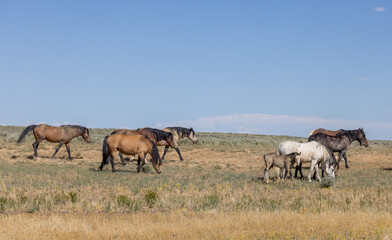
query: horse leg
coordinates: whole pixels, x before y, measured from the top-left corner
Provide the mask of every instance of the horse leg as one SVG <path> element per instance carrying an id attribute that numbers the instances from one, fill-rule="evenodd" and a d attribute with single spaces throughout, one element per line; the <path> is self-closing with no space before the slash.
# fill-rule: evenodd
<path id="1" fill-rule="evenodd" d="M 282 175 L 283 181 L 285 181 L 287 176 L 287 172 L 285 166 L 282 171 Z"/>
<path id="2" fill-rule="evenodd" d="M 164 160 L 164 158 L 169 148 L 169 146 L 165 146 L 164 152 L 161 159 Z"/>
<path id="3" fill-rule="evenodd" d="M 316 177 L 316 171 L 313 176 L 314 179 L 318 179 Z M 322 169 L 322 176 L 324 179 L 324 172 Z M 320 164 L 317 165 L 318 167 L 319 170 L 320 168 L 318 165 Z"/>
<path id="4" fill-rule="evenodd" d="M 319 168 L 317 162 L 315 165 L 315 172 L 317 176 L 317 180 L 320 181 L 321 181 L 321 179 L 319 173 Z"/>
<path id="5" fill-rule="evenodd" d="M 348 166 L 347 155 L 346 154 L 346 150 L 343 155 L 343 157 L 345 161 L 345 165 L 346 169 L 347 169 L 351 168 Z"/>
<path id="6" fill-rule="evenodd" d="M 301 178 L 303 178 L 302 169 L 302 163 L 296 165 L 294 178 L 297 178 L 297 174 L 299 171 Z"/>
<path id="7" fill-rule="evenodd" d="M 280 168 L 276 167 L 275 172 L 277 176 L 277 180 L 280 180 Z"/>
<path id="8" fill-rule="evenodd" d="M 39 145 L 42 140 L 36 139 L 36 141 L 32 144 L 34 151 L 34 157 L 38 157 L 38 155 L 37 150 Z"/>
<path id="9" fill-rule="evenodd" d="M 310 170 L 308 176 L 308 181 L 311 182 L 311 177 L 313 173 L 313 171 L 315 167 L 315 165 L 318 163 L 314 164 L 312 160 L 311 163 Z"/>
<path id="10" fill-rule="evenodd" d="M 72 161 L 73 159 L 71 156 L 70 146 L 70 142 L 66 142 L 68 143 L 65 143 L 68 155 L 69 160 Z"/>
<path id="11" fill-rule="evenodd" d="M 179 156 L 181 161 L 185 161 L 184 160 L 181 155 L 180 151 L 178 147 L 175 148 L 175 149 L 177 152 Z"/>
<path id="12" fill-rule="evenodd" d="M 340 169 L 339 164 L 341 160 L 343 155 L 343 151 L 339 152 L 339 157 L 337 163 L 337 169 L 339 169 L 339 167 Z"/>
<path id="13" fill-rule="evenodd" d="M 137 172 L 140 172 L 141 168 L 145 165 L 145 160 L 146 154 L 140 154 L 142 153 L 138 154 L 139 158 L 138 159 L 138 163 Z M 142 162 L 140 166 L 140 161 Z"/>
<path id="14" fill-rule="evenodd" d="M 111 155 L 110 161 L 112 168 L 112 172 L 115 173 L 116 171 L 114 165 L 115 152 L 112 152 Z"/>
<path id="15" fill-rule="evenodd" d="M 267 164 L 265 170 L 264 175 L 264 179 L 263 179 L 265 183 L 268 183 L 269 181 L 269 170 L 274 166 L 270 165 L 269 167 Z"/>
<path id="16" fill-rule="evenodd" d="M 61 147 L 64 143 L 65 142 L 59 142 L 59 144 L 51 158 L 53 160 L 55 157 L 57 153 Z"/>
<path id="17" fill-rule="evenodd" d="M 120 151 L 119 153 L 119 156 L 121 160 L 121 164 L 124 166 L 127 165 L 127 164 L 124 159 L 123 155 Z"/>

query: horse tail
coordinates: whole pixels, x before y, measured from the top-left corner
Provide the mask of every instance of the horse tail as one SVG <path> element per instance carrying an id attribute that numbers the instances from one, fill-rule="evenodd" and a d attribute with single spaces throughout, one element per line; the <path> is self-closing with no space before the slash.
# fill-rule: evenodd
<path id="1" fill-rule="evenodd" d="M 34 130 L 34 128 L 38 125 L 31 125 L 27 127 L 26 127 L 23 131 L 19 137 L 17 141 L 18 144 L 21 143 L 21 142 L 30 131 Z"/>
<path id="2" fill-rule="evenodd" d="M 104 164 L 108 164 L 111 158 L 111 154 L 109 152 L 108 145 L 107 147 L 107 142 L 108 136 L 106 136 L 103 141 L 102 154 L 102 159 L 103 157 L 102 161 Z"/>
<path id="3" fill-rule="evenodd" d="M 152 147 L 152 157 L 155 164 L 157 164 L 161 165 L 162 163 L 161 157 L 160 157 L 158 148 L 157 148 L 156 144 L 147 137 L 145 138 L 151 143 Z"/>

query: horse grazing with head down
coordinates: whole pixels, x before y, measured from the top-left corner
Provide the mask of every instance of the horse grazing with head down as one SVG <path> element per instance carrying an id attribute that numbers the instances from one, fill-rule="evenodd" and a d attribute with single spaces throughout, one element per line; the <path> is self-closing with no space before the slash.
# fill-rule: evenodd
<path id="1" fill-rule="evenodd" d="M 143 129 L 132 130 L 124 129 L 120 129 L 112 132 L 111 134 L 119 134 L 131 136 L 136 135 L 142 135 L 146 137 L 152 141 L 156 146 L 168 145 L 176 149 L 177 145 L 178 144 L 174 141 L 174 137 L 172 133 L 163 131 L 158 129 L 150 128 L 141 128 Z M 121 160 L 122 165 L 126 165 L 125 161 L 120 151 L 119 155 Z"/>
<path id="2" fill-rule="evenodd" d="M 322 169 L 327 173 L 327 175 L 334 178 L 335 176 L 333 164 L 332 154 L 327 148 L 320 144 L 316 142 L 300 143 L 289 141 L 284 142 L 280 143 L 277 149 L 277 154 L 279 155 L 286 156 L 295 153 L 299 155 L 295 157 L 297 166 L 305 162 L 310 162 L 311 164 L 310 170 L 308 176 L 308 180 L 311 181 L 311 178 L 314 168 L 316 171 L 317 178 L 320 182 L 321 180 L 319 173 L 318 165 L 321 164 Z"/>
<path id="3" fill-rule="evenodd" d="M 314 134 L 309 137 L 307 141 L 315 141 L 323 145 L 333 152 L 339 152 L 339 157 L 337 163 L 337 168 L 339 168 L 339 163 L 343 157 L 345 161 L 345 168 L 349 168 L 347 161 L 347 157 L 346 153 L 350 146 L 353 141 L 358 141 L 362 147 L 363 146 L 368 147 L 368 142 L 363 128 L 360 128 L 356 130 L 344 130 L 339 133 L 335 136 L 331 136 L 321 133 Z"/>
<path id="4" fill-rule="evenodd" d="M 40 143 L 44 140 L 51 142 L 58 142 L 59 144 L 51 158 L 54 159 L 57 153 L 63 144 L 65 144 L 68 154 L 69 159 L 72 160 L 74 159 L 71 157 L 70 148 L 70 143 L 73 138 L 80 136 L 82 136 L 85 141 L 89 143 L 92 141 L 89 135 L 89 129 L 85 127 L 77 125 L 64 125 L 57 127 L 50 126 L 45 124 L 38 125 L 31 125 L 25 128 L 19 137 L 17 141 L 18 145 L 30 131 L 33 131 L 36 141 L 32 144 L 34 149 L 34 157 L 38 157 L 37 150 Z"/>
<path id="5" fill-rule="evenodd" d="M 184 161 L 183 157 L 181 155 L 180 151 L 178 147 L 178 141 L 183 138 L 187 138 L 192 141 L 193 144 L 195 144 L 199 141 L 198 140 L 195 135 L 193 128 L 173 127 L 168 127 L 161 130 L 172 133 L 174 138 L 174 141 L 176 145 L 175 147 L 165 144 L 165 148 L 162 157 L 163 160 L 169 148 L 170 147 L 174 147 L 177 152 L 179 156 L 181 161 Z"/>
<path id="6" fill-rule="evenodd" d="M 113 134 L 104 138 L 102 152 L 102 162 L 99 168 L 100 172 L 104 166 L 110 162 L 112 167 L 112 171 L 115 172 L 114 163 L 114 159 L 117 151 L 121 153 L 129 155 L 138 154 L 139 157 L 137 169 L 138 173 L 145 163 L 145 158 L 148 153 L 152 157 L 153 161 L 153 166 L 157 173 L 161 173 L 160 166 L 161 168 L 161 158 L 160 158 L 157 146 L 148 138 L 143 135 L 133 135 Z"/>

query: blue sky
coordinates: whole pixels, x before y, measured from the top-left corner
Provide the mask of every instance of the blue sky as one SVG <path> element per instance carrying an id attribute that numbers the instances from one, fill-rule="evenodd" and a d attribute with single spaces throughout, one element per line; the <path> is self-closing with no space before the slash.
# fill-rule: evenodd
<path id="1" fill-rule="evenodd" d="M 363 126 L 369 139 L 392 139 L 392 16 L 392 1 L 386 1 L 130 1 L 0 1 L 0 125 L 26 125 L 42 122 L 52 124 L 74 123 L 94 127 L 118 128 L 123 127 L 133 128 L 145 126 L 162 127 L 175 124 L 195 127 L 196 131 L 217 131 L 306 136 L 311 129 L 319 127 L 356 129 Z"/>

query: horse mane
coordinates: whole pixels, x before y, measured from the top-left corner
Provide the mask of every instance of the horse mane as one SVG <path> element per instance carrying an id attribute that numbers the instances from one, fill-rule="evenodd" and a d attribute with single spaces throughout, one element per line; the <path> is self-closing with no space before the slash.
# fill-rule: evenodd
<path id="1" fill-rule="evenodd" d="M 344 130 L 339 133 L 336 135 L 337 137 L 344 136 L 344 135 L 348 137 L 353 140 L 358 138 L 359 132 L 361 130 L 357 129 L 359 130 Z"/>
<path id="2" fill-rule="evenodd" d="M 81 130 L 82 132 L 86 130 L 87 130 L 88 136 L 89 134 L 89 129 L 83 126 L 77 125 L 62 125 L 59 127 L 68 128 L 78 129 Z"/>
<path id="3" fill-rule="evenodd" d="M 158 149 L 156 145 L 152 140 L 145 136 L 145 137 L 150 143 L 151 145 L 152 143 L 152 156 L 151 156 L 153 159 L 154 163 L 161 165 L 162 164 L 162 160 L 159 154 L 159 153 Z"/>
<path id="4" fill-rule="evenodd" d="M 178 134 L 181 137 L 190 135 L 193 131 L 194 134 L 194 132 L 193 128 L 189 128 L 177 127 L 167 127 L 168 129 L 175 130 Z"/>
<path id="5" fill-rule="evenodd" d="M 152 132 L 150 133 L 154 134 L 157 140 L 157 141 L 164 140 L 165 140 L 170 137 L 171 134 L 172 136 L 172 133 L 163 131 L 159 129 L 151 128 L 143 128 L 138 131 L 141 131 L 146 130 Z"/>

